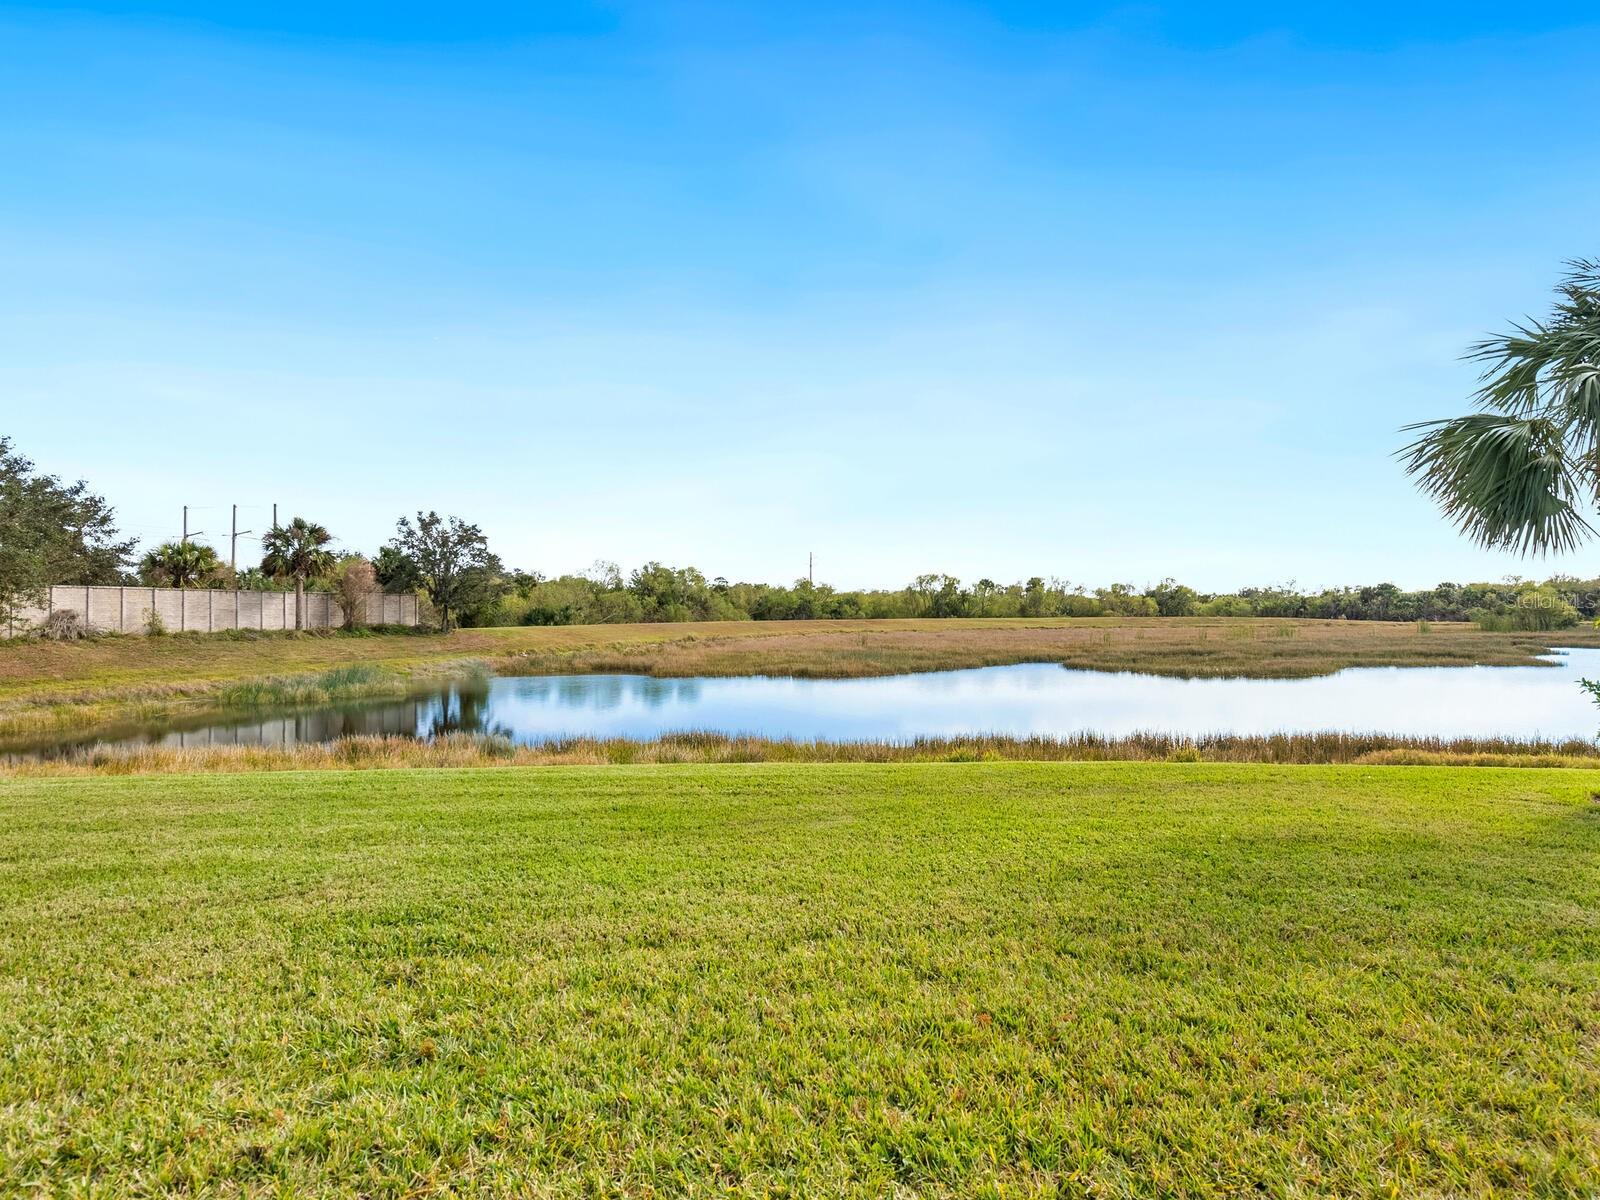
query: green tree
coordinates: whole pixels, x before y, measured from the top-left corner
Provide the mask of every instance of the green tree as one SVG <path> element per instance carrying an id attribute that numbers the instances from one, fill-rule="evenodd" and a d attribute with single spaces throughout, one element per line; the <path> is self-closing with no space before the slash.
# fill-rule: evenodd
<path id="1" fill-rule="evenodd" d="M 1101 611 L 1108 615 L 1137 616 L 1157 616 L 1157 603 L 1148 596 L 1138 592 L 1132 584 L 1114 583 L 1108 587 L 1096 589 L 1094 594 Z"/>
<path id="2" fill-rule="evenodd" d="M 914 611 L 913 615 L 941 618 L 963 616 L 967 613 L 969 595 L 961 589 L 959 579 L 948 574 L 928 573 L 916 577 L 905 591 Z"/>
<path id="3" fill-rule="evenodd" d="M 334 555 L 326 548 L 334 539 L 324 526 L 296 517 L 287 524 L 274 527 L 262 538 L 263 557 L 260 569 L 278 579 L 292 579 L 295 586 L 295 629 L 304 629 L 303 599 L 306 580 L 328 573 L 335 565 Z"/>
<path id="4" fill-rule="evenodd" d="M 384 545 L 372 561 L 378 582 L 385 591 L 396 593 L 408 593 L 418 591 L 422 586 L 416 563 L 395 545 Z"/>
<path id="5" fill-rule="evenodd" d="M 480 528 L 457 517 L 442 518 L 434 512 L 418 512 L 414 523 L 404 516 L 398 520 L 396 538 L 385 550 L 408 561 L 417 583 L 428 595 L 438 613 L 442 629 L 451 629 L 452 614 L 470 613 L 490 606 L 506 591 L 500 559 L 490 551 Z M 379 567 L 386 561 L 380 552 Z"/>
<path id="6" fill-rule="evenodd" d="M 1156 603 L 1158 616 L 1190 616 L 1194 614 L 1199 602 L 1199 594 L 1187 586 L 1177 583 L 1173 578 L 1167 577 L 1158 584 L 1148 589 L 1145 595 Z"/>
<path id="7" fill-rule="evenodd" d="M 1547 321 L 1530 321 L 1469 348 L 1467 359 L 1484 365 L 1474 400 L 1479 412 L 1405 427 L 1422 435 L 1401 450 L 1400 457 L 1423 491 L 1438 501 L 1447 517 L 1482 546 L 1528 552 L 1568 551 L 1595 532 L 1580 511 L 1600 503 L 1600 280 L 1600 260 L 1574 260 L 1557 289 L 1559 300 Z"/>
<path id="8" fill-rule="evenodd" d="M 212 547 L 191 541 L 164 543 L 146 552 L 140 560 L 138 569 L 141 582 L 151 586 L 185 588 L 203 586 L 212 580 L 223 565 Z"/>
<path id="9" fill-rule="evenodd" d="M 1024 585 L 1020 610 L 1022 616 L 1043 616 L 1046 600 L 1046 586 L 1043 577 L 1035 576 L 1029 578 Z"/>
<path id="10" fill-rule="evenodd" d="M 38 474 L 33 463 L 16 450 L 10 438 L 0 435 L 0 625 L 8 625 L 18 607 L 41 603 L 50 584 L 115 584 L 122 579 L 133 553 L 134 539 L 121 539 L 115 526 L 114 511 L 101 497 L 90 492 L 84 481 L 66 485 L 56 476 Z"/>

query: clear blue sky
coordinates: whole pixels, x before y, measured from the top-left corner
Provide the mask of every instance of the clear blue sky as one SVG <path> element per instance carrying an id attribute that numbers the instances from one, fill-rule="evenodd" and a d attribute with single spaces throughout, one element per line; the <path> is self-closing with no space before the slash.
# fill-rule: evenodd
<path id="1" fill-rule="evenodd" d="M 1255 583 L 1432 582 L 1600 568 L 1600 544 L 1568 560 L 1528 561 L 1477 551 L 1442 522 L 1393 463 L 1401 423 L 1462 410 L 1473 376 L 1456 356 L 1476 336 L 1545 306 L 1562 259 L 1600 252 L 1600 20 L 1591 4 L 1326 4 L 1085 4 L 191 5 L 150 3 L 0 9 L 0 426 L 46 469 L 94 482 L 142 538 L 174 535 L 185 501 L 208 534 L 224 529 L 231 501 L 258 530 L 272 501 L 327 523 L 350 547 L 374 549 L 404 510 L 434 507 L 480 521 L 508 563 L 549 572 L 652 557 L 735 578 L 792 580 L 815 549 L 821 577 L 842 585 L 898 585 L 922 570 L 1009 580 L 1040 572 L 1093 584 L 1174 575 L 1210 590 Z"/>

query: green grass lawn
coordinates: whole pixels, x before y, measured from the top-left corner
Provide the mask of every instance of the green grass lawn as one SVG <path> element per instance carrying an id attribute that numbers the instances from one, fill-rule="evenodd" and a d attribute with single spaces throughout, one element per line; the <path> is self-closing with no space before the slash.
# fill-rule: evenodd
<path id="1" fill-rule="evenodd" d="M 1006 763 L 387 771 L 0 781 L 0 1194 L 619 1195 L 1577 1195 L 1600 1184 L 1600 771 Z"/>

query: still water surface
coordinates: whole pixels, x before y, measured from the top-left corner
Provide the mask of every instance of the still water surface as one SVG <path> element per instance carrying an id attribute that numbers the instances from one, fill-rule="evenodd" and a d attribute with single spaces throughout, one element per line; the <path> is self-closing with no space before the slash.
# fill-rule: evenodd
<path id="1" fill-rule="evenodd" d="M 1576 683 L 1582 675 L 1600 679 L 1600 649 L 1560 651 L 1548 667 L 1362 668 L 1308 680 L 1180 679 L 1138 674 L 1097 672 L 1034 664 L 866 679 L 820 680 L 757 677 L 670 679 L 620 675 L 500 677 L 408 699 L 311 710 L 266 718 L 200 721 L 187 730 L 168 725 L 126 730 L 100 743 L 186 745 L 316 743 L 359 732 L 425 737 L 443 731 L 498 733 L 528 744 L 575 736 L 647 738 L 688 730 L 802 739 L 894 741 L 965 734 L 1062 735 L 1090 731 L 1113 735 L 1150 731 L 1179 734 L 1341 731 L 1415 735 L 1533 738 L 1593 737 L 1600 726 L 1600 714 Z"/>

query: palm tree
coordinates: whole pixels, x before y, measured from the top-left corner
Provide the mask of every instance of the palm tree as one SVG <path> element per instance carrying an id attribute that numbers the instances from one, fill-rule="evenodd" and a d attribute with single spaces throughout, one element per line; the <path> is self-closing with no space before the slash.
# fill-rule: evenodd
<path id="1" fill-rule="evenodd" d="M 222 567 L 214 548 L 191 541 L 165 543 L 146 552 L 139 562 L 139 576 L 154 585 L 184 588 L 204 583 Z"/>
<path id="2" fill-rule="evenodd" d="M 1455 524 L 1484 547 L 1539 553 L 1568 551 L 1596 532 L 1581 511 L 1600 504 L 1600 260 L 1573 260 L 1557 290 L 1559 299 L 1549 320 L 1529 322 L 1471 347 L 1466 358 L 1484 364 L 1473 414 L 1405 427 L 1422 435 L 1399 452 L 1406 468 Z"/>
<path id="3" fill-rule="evenodd" d="M 263 571 L 279 579 L 292 578 L 295 584 L 296 604 L 295 629 L 303 629 L 303 602 L 305 582 L 309 578 L 327 573 L 334 566 L 334 556 L 326 548 L 333 538 L 325 527 L 296 517 L 286 525 L 274 526 L 262 540 L 264 554 L 261 565 Z"/>

